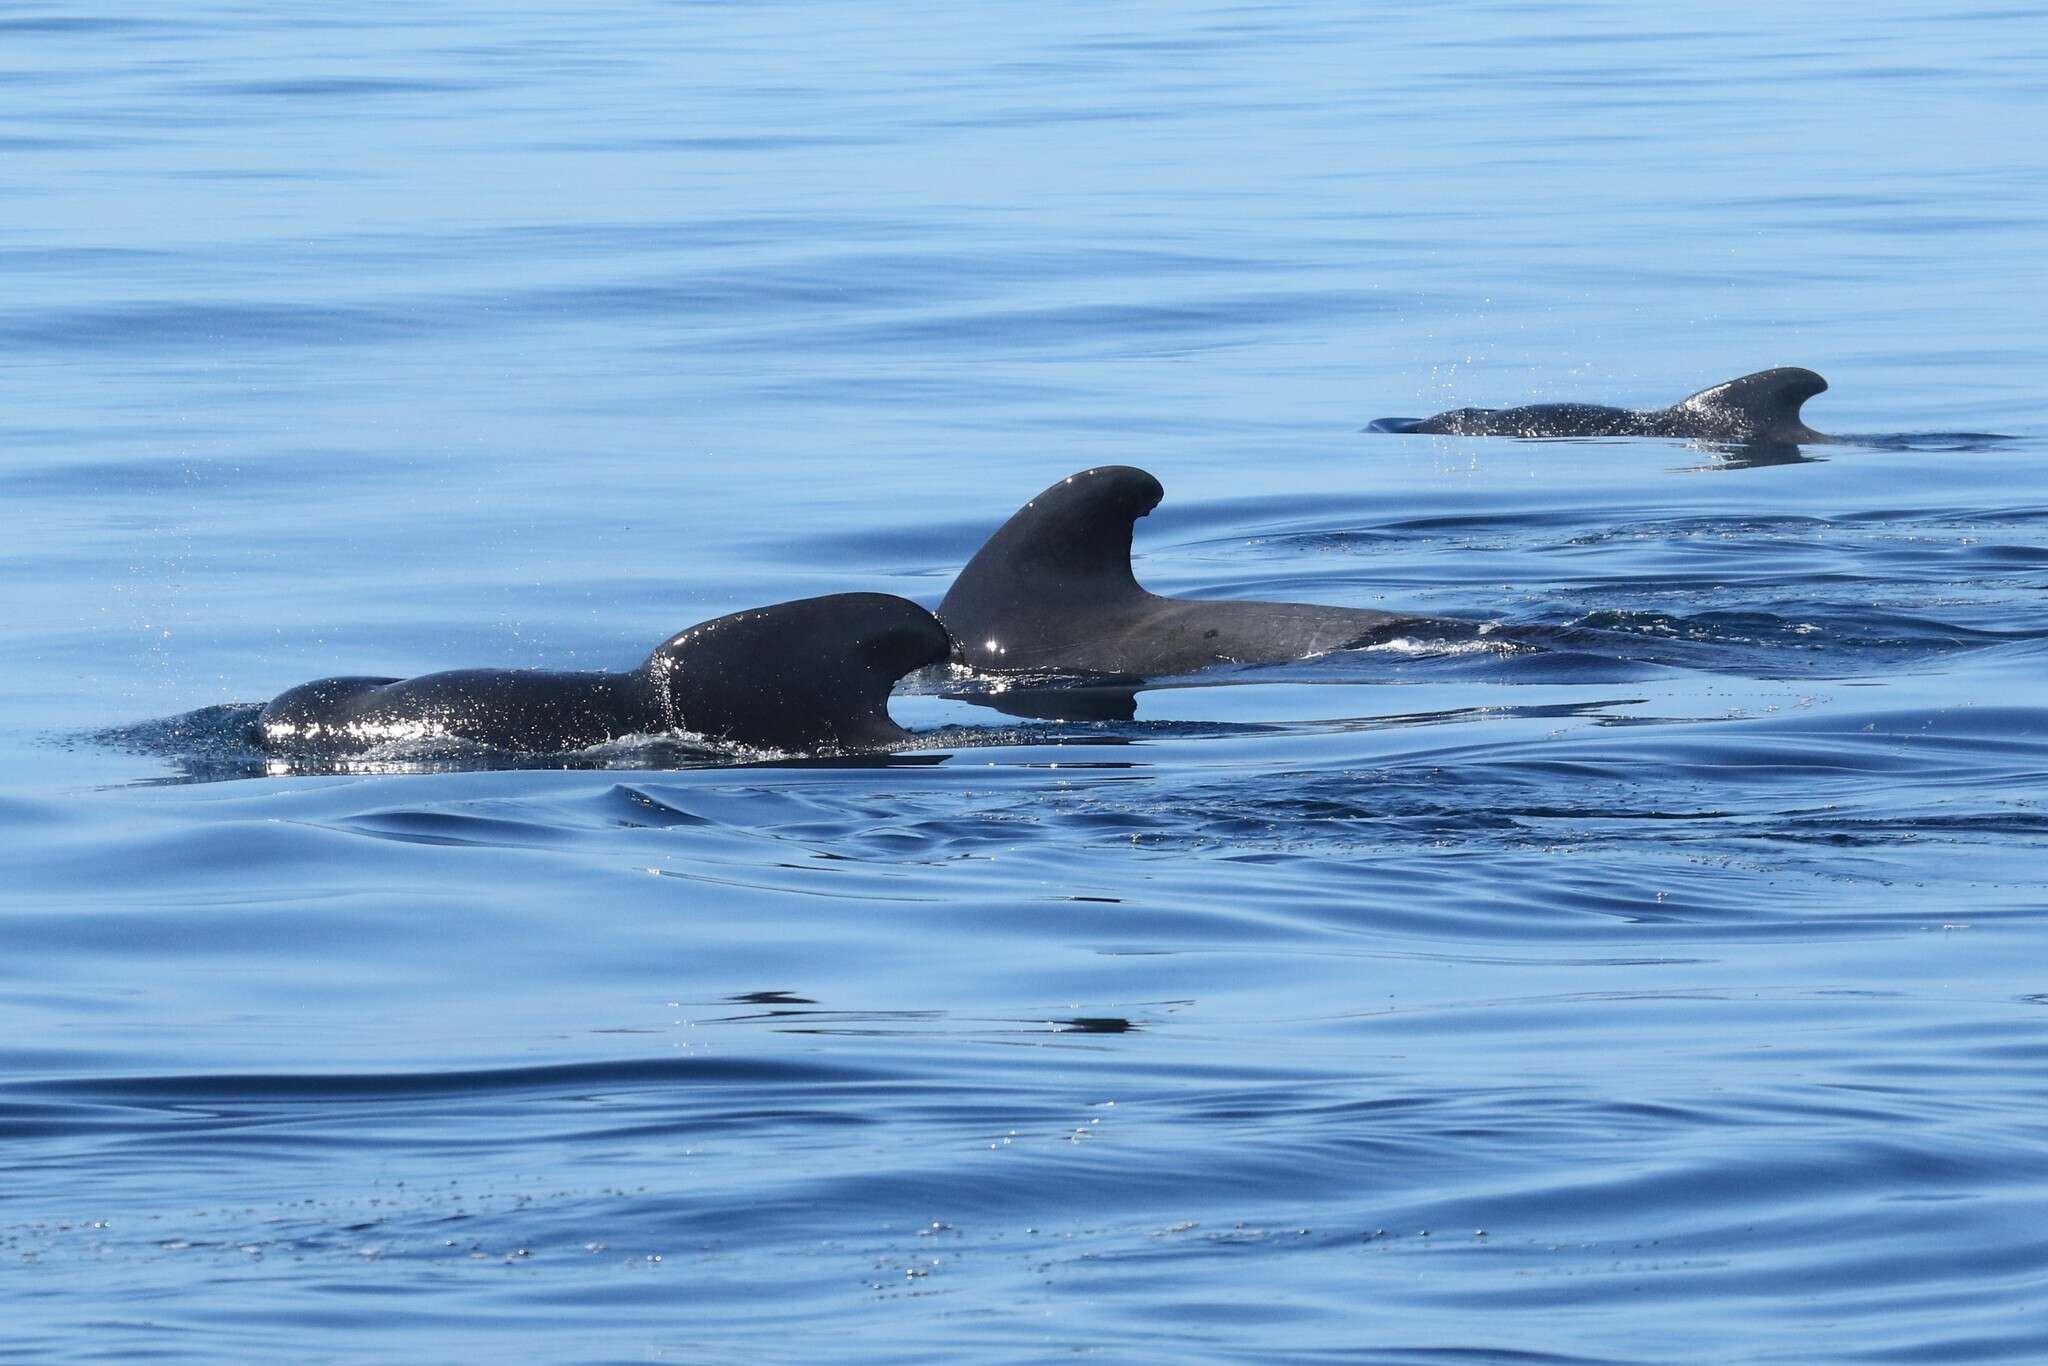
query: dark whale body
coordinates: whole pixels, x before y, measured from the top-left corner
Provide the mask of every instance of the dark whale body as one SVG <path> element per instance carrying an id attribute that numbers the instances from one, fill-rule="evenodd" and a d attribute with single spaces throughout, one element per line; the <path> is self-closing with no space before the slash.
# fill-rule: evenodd
<path id="1" fill-rule="evenodd" d="M 1683 438 L 1741 444 L 1774 445 L 1831 440 L 1805 425 L 1799 413 L 1804 402 L 1829 388 L 1825 380 L 1816 373 L 1796 366 L 1762 371 L 1710 387 L 1663 409 L 1635 410 L 1581 403 L 1550 403 L 1502 409 L 1463 408 L 1422 419 L 1378 419 L 1367 428 L 1375 432 L 1531 438 L 1622 436 Z"/>
<path id="2" fill-rule="evenodd" d="M 1137 584 L 1130 561 L 1134 524 L 1160 502 L 1164 489 L 1152 475 L 1134 467 L 1108 466 L 1078 472 L 1039 494 L 996 531 L 967 564 L 937 609 L 939 619 L 955 637 L 957 661 L 980 671 L 1003 673 L 1070 673 L 1142 678 L 1183 674 L 1217 665 L 1280 662 L 1373 643 L 1416 628 L 1470 635 L 1477 626 L 1401 613 L 1313 604 L 1175 599 L 1152 594 Z"/>
<path id="3" fill-rule="evenodd" d="M 573 751 L 627 736 L 684 732 L 720 742 L 793 751 L 877 749 L 908 737 L 887 715 L 886 698 L 898 677 L 947 659 L 952 642 L 938 622 L 916 603 L 886 594 L 859 593 L 818 597 L 735 613 L 691 627 L 658 646 L 642 666 L 624 673 L 489 669 L 456 670 L 411 678 L 343 677 L 319 680 L 290 689 L 265 706 L 254 724 L 255 741 L 269 752 L 329 756 L 360 753 L 394 742 L 461 742 L 527 753 Z"/>

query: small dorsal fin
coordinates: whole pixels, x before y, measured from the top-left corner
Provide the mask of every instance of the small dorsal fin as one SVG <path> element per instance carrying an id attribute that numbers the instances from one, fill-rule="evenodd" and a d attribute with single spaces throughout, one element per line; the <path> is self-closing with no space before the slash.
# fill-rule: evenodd
<path id="1" fill-rule="evenodd" d="M 1809 439 L 1818 435 L 1804 424 L 1800 411 L 1804 402 L 1827 390 L 1828 384 L 1818 373 L 1799 367 L 1779 367 L 1747 375 L 1696 392 L 1667 411 L 1712 429 L 1700 434 L 1745 441 Z"/>

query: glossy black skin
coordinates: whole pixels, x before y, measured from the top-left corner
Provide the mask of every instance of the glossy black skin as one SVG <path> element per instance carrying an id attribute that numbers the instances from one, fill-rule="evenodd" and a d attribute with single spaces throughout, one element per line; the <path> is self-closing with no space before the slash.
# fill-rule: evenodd
<path id="1" fill-rule="evenodd" d="M 949 658 L 951 639 L 930 613 L 906 599 L 880 594 L 841 594 L 742 611 L 693 626 L 660 645 L 640 667 L 624 673 L 486 669 L 449 671 L 405 679 L 353 677 L 323 679 L 288 690 L 267 705 L 254 724 L 255 741 L 273 753 L 330 756 L 364 752 L 394 741 L 459 741 L 525 753 L 573 751 L 627 736 L 685 732 L 723 743 L 790 751 L 882 749 L 909 738 L 887 715 L 886 698 L 898 677 Z"/>
<path id="2" fill-rule="evenodd" d="M 1152 475 L 1134 467 L 1110 466 L 1083 471 L 1058 482 L 1020 509 L 970 560 L 938 608 L 938 617 L 957 640 L 956 661 L 990 673 L 1068 673 L 1140 678 L 1179 675 L 1218 665 L 1287 661 L 1372 643 L 1415 628 L 1469 635 L 1476 625 L 1375 610 L 1295 603 L 1190 600 L 1157 596 L 1137 584 L 1130 560 L 1134 524 L 1160 502 L 1164 489 Z"/>
<path id="3" fill-rule="evenodd" d="M 1581 403 L 1538 404 L 1506 409 L 1464 408 L 1421 419 L 1379 419 L 1367 430 L 1394 433 L 1541 438 L 1620 436 L 1682 438 L 1741 444 L 1793 444 L 1831 439 L 1805 425 L 1799 412 L 1803 403 L 1829 387 L 1815 371 L 1785 366 L 1752 374 L 1705 389 L 1667 408 L 1641 411 Z"/>

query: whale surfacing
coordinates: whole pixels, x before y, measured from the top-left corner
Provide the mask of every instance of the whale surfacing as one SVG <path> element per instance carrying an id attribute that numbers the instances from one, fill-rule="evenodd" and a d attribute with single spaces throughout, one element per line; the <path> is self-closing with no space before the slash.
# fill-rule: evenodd
<path id="1" fill-rule="evenodd" d="M 688 628 L 658 646 L 640 667 L 623 673 L 493 669 L 453 670 L 411 678 L 339 677 L 302 684 L 276 697 L 255 719 L 252 738 L 268 752 L 329 757 L 362 753 L 393 743 L 461 742 L 526 753 L 574 751 L 629 736 L 686 733 L 717 742 L 785 751 L 872 750 L 909 738 L 887 714 L 887 698 L 898 677 L 947 659 L 952 644 L 944 628 L 918 604 L 886 594 L 851 593 L 807 599 L 734 613 Z"/>
<path id="2" fill-rule="evenodd" d="M 1805 425 L 1800 413 L 1804 402 L 1828 389 L 1827 382 L 1816 372 L 1798 367 L 1781 367 L 1754 373 L 1707 388 L 1663 409 L 1636 410 L 1582 403 L 1544 403 L 1504 409 L 1462 408 L 1421 419 L 1378 419 L 1366 429 L 1374 432 L 1529 438 L 1624 436 L 1665 437 L 1752 444 L 1793 444 L 1831 439 Z"/>
<path id="3" fill-rule="evenodd" d="M 1175 599 L 1152 594 L 1136 581 L 1130 558 L 1135 522 L 1155 508 L 1165 493 L 1157 478 L 1135 467 L 1107 466 L 1082 471 L 1053 485 L 1021 508 L 974 555 L 943 599 L 936 615 L 956 639 L 956 661 L 983 672 L 1096 674 L 1132 678 L 1172 676 L 1218 665 L 1280 662 L 1366 645 L 1415 628 L 1472 633 L 1475 625 L 1370 609 L 1291 603 Z"/>

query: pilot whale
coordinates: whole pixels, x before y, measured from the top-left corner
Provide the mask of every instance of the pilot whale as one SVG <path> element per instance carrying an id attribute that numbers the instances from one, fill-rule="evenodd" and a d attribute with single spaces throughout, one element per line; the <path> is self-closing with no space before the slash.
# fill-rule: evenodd
<path id="1" fill-rule="evenodd" d="M 626 736 L 684 732 L 720 742 L 793 751 L 876 749 L 909 737 L 888 715 L 886 704 L 893 683 L 905 674 L 947 660 L 952 643 L 945 629 L 918 604 L 887 594 L 857 593 L 811 598 L 738 612 L 690 627 L 659 645 L 640 667 L 621 673 L 496 669 L 457 670 L 410 678 L 336 677 L 290 688 L 262 709 L 253 725 L 255 743 L 273 753 L 331 756 L 360 753 L 388 743 L 454 741 L 528 753 L 577 750 Z"/>
<path id="2" fill-rule="evenodd" d="M 1374 432 L 1533 438 L 1620 436 L 1670 437 L 1746 444 L 1773 445 L 1832 440 L 1805 425 L 1801 417 L 1802 403 L 1827 390 L 1826 380 L 1811 370 L 1786 366 L 1758 372 L 1706 388 L 1670 406 L 1652 410 L 1636 410 L 1582 403 L 1543 403 L 1503 409 L 1461 408 L 1422 419 L 1378 419 L 1366 429 Z"/>
<path id="3" fill-rule="evenodd" d="M 982 672 L 1094 674 L 1138 678 L 1178 675 L 1217 665 L 1279 662 L 1365 645 L 1415 630 L 1470 637 L 1480 624 L 1421 617 L 1415 614 L 1315 604 L 1169 598 L 1153 594 L 1138 584 L 1130 560 L 1135 522 L 1155 509 L 1165 493 L 1158 479 L 1135 467 L 1107 466 L 1082 471 L 1054 484 L 1018 510 L 973 556 L 938 606 L 937 616 L 956 640 L 955 661 Z"/>

